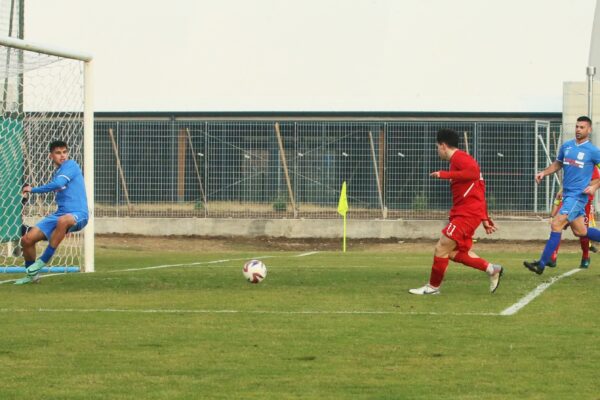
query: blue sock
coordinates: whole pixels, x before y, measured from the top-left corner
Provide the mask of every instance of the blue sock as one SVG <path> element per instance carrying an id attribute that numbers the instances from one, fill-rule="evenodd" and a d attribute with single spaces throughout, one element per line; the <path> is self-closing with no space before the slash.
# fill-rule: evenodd
<path id="1" fill-rule="evenodd" d="M 35 262 L 33 261 L 29 261 L 25 260 L 25 268 L 26 268 L 33 264 Z"/>
<path id="2" fill-rule="evenodd" d="M 600 230 L 595 228 L 588 228 L 587 232 L 588 232 L 587 236 L 590 240 L 595 241 L 600 241 Z"/>
<path id="3" fill-rule="evenodd" d="M 56 249 L 48 245 L 48 246 L 40 258 L 44 263 L 48 263 L 54 254 Z"/>
<path id="4" fill-rule="evenodd" d="M 560 243 L 561 237 L 561 232 L 551 232 L 550 236 L 546 244 L 539 261 L 540 267 L 544 268 L 547 263 L 551 260 L 551 257 L 558 244 Z M 600 230 L 599 232 L 598 231 L 600 237 Z"/>

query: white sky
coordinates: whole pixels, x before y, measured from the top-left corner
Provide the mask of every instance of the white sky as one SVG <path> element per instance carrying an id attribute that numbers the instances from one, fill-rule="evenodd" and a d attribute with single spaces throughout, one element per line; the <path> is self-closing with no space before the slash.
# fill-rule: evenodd
<path id="1" fill-rule="evenodd" d="M 515 112 L 530 111 L 561 112 L 563 81 L 584 81 L 596 0 L 197 0 L 26 0 L 26 39 L 89 52 L 95 56 L 95 111 L 472 111 Z"/>

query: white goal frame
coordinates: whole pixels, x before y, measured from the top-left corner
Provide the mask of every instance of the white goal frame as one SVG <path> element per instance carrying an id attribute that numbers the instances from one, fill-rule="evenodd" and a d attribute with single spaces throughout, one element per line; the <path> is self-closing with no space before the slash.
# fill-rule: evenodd
<path id="1" fill-rule="evenodd" d="M 83 155 L 84 164 L 83 172 L 89 211 L 89 217 L 87 225 L 84 230 L 83 261 L 83 272 L 95 272 L 94 257 L 94 209 L 95 205 L 94 198 L 94 126 L 93 103 L 93 82 L 92 77 L 93 67 L 92 63 L 93 57 L 89 53 L 73 51 L 57 47 L 9 37 L 0 37 L 0 45 L 12 48 L 82 61 L 84 65 L 84 121 L 83 126 L 84 132 Z"/>

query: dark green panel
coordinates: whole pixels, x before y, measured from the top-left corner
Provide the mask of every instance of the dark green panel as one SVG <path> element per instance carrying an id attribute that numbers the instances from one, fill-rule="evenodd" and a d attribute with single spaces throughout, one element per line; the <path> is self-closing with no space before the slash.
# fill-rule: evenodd
<path id="1" fill-rule="evenodd" d="M 20 233 L 22 209 L 21 198 L 21 187 L 23 180 L 23 156 L 22 149 L 23 127 L 22 122 L 14 119 L 8 119 L 2 118 L 0 124 L 0 145 L 2 150 L 0 153 L 0 241 L 3 242 L 19 239 Z"/>

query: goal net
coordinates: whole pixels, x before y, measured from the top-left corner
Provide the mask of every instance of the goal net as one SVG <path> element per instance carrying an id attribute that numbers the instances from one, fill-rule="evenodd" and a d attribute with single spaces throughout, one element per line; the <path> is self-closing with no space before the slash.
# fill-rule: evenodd
<path id="1" fill-rule="evenodd" d="M 53 193 L 33 194 L 28 198 L 24 198 L 21 193 L 23 185 L 39 186 L 50 182 L 55 167 L 49 158 L 49 143 L 55 140 L 65 141 L 69 147 L 69 157 L 78 162 L 84 171 L 90 209 L 90 222 L 82 232 L 70 233 L 60 245 L 49 265 L 49 272 L 93 271 L 93 133 L 89 87 L 89 56 L 33 44 L 18 39 L 0 38 L 0 158 L 0 272 L 24 272 L 20 239 L 24 233 L 47 215 L 57 211 Z M 49 242 L 43 241 L 38 243 L 37 252 L 38 257 Z"/>

